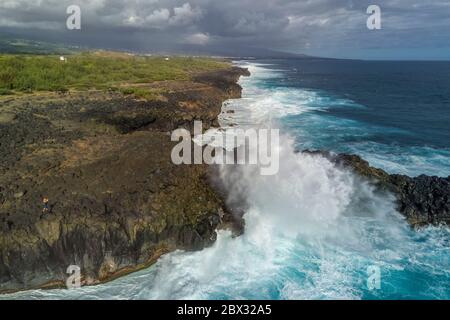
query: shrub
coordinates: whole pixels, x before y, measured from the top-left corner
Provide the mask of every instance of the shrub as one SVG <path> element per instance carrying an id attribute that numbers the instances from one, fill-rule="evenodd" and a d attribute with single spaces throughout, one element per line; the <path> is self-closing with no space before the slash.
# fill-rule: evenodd
<path id="1" fill-rule="evenodd" d="M 13 94 L 13 91 L 6 89 L 0 89 L 0 95 L 9 95 Z"/>

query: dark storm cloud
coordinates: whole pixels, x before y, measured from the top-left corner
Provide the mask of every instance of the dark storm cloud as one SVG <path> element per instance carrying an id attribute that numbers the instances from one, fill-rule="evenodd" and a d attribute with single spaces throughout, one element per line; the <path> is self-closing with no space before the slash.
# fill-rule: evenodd
<path id="1" fill-rule="evenodd" d="M 449 52 L 450 34 L 450 0 L 372 0 L 368 1 L 320 0 L 160 0 L 1 0 L 0 5 L 0 30 L 7 31 L 44 39 L 53 38 L 64 39 L 82 44 L 156 51 L 161 50 L 178 50 L 191 46 L 208 49 L 255 47 L 328 56 L 361 57 L 381 56 L 377 52 L 387 55 L 405 55 L 426 50 L 431 55 L 444 55 Z M 82 11 L 82 31 L 68 31 L 65 26 L 67 5 L 78 4 Z M 366 9 L 371 4 L 380 5 L 382 12 L 382 30 L 372 32 L 366 28 Z"/>

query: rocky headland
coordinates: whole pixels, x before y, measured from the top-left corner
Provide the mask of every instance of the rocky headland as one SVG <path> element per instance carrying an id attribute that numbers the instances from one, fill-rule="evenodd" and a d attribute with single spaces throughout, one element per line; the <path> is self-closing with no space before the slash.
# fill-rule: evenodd
<path id="1" fill-rule="evenodd" d="M 393 174 L 389 174 L 381 169 L 371 167 L 368 162 L 356 155 L 342 154 L 336 154 L 325 151 L 303 151 L 306 153 L 325 157 L 340 167 L 350 169 L 360 177 L 367 180 L 380 192 L 386 192 L 394 195 L 396 199 L 397 210 L 404 216 L 409 224 L 415 228 L 427 225 L 450 225 L 450 178 L 422 175 L 415 177 L 410 177 L 405 175 Z"/>
<path id="2" fill-rule="evenodd" d="M 171 142 L 170 133 L 177 128 L 192 129 L 194 120 L 202 120 L 204 130 L 216 125 L 223 101 L 240 97 L 241 89 L 237 82 L 240 76 L 249 74 L 245 69 L 231 67 L 227 69 L 196 74 L 188 81 L 159 81 L 141 85 L 160 94 L 154 99 L 143 99 L 114 90 L 96 90 L 66 93 L 42 93 L 3 98 L 0 104 L 0 241 L 0 292 L 64 286 L 69 264 L 81 267 L 82 284 L 96 284 L 150 265 L 162 254 L 178 249 L 197 250 L 214 243 L 217 227 L 231 227 L 238 234 L 241 223 L 233 217 L 222 198 L 209 181 L 210 168 L 206 165 L 174 165 L 170 159 L 171 149 L 177 142 Z M 48 210 L 44 210 L 42 198 L 48 198 Z"/>

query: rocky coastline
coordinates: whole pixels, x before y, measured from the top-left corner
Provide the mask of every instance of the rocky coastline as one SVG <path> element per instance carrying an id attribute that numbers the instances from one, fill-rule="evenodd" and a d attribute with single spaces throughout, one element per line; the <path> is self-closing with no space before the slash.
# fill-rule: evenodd
<path id="1" fill-rule="evenodd" d="M 97 284 L 148 266 L 157 260 L 160 255 L 177 249 L 198 250 L 210 245 L 215 241 L 217 227 L 231 227 L 238 233 L 241 225 L 231 214 L 219 193 L 215 191 L 209 180 L 210 168 L 206 165 L 173 165 L 170 156 L 172 146 L 170 132 L 177 128 L 192 129 L 194 120 L 202 120 L 204 130 L 216 125 L 223 101 L 241 96 L 241 88 L 237 83 L 239 76 L 248 75 L 247 69 L 231 67 L 227 69 L 198 74 L 189 81 L 163 81 L 147 85 L 164 89 L 158 98 L 150 101 L 127 96 L 115 91 L 90 91 L 67 94 L 45 93 L 3 99 L 0 106 L 0 226 L 0 293 L 27 289 L 65 287 L 68 265 L 80 266 L 83 285 Z M 47 211 L 43 210 L 42 198 L 49 198 Z"/>
<path id="2" fill-rule="evenodd" d="M 232 98 L 240 98 L 242 89 L 237 83 L 240 77 L 250 75 L 247 69 L 232 67 L 227 69 L 194 75 L 191 81 L 170 81 L 147 85 L 165 89 L 159 98 L 150 101 L 131 97 L 114 91 L 93 91 L 73 93 L 69 95 L 53 94 L 33 95 L 2 100 L 0 109 L 0 193 L 0 293 L 30 289 L 64 287 L 67 276 L 67 266 L 74 265 L 80 266 L 83 285 L 92 285 L 108 281 L 151 265 L 163 254 L 179 249 L 188 250 L 199 250 L 214 243 L 217 229 L 230 228 L 237 235 L 242 232 L 243 222 L 224 201 L 226 195 L 211 180 L 214 168 L 206 165 L 190 165 L 176 166 L 171 162 L 170 153 L 175 143 L 170 141 L 170 132 L 178 127 L 192 130 L 194 120 L 202 120 L 204 130 L 218 126 L 217 117 L 225 100 Z M 324 151 L 302 151 L 313 156 L 324 156 L 339 167 L 352 170 L 355 174 L 375 186 L 378 191 L 393 194 L 397 202 L 397 209 L 413 227 L 450 224 L 450 178 L 392 175 L 373 167 L 356 155 L 336 154 Z M 42 197 L 49 197 L 48 212 L 42 210 Z"/>
<path id="3" fill-rule="evenodd" d="M 393 174 L 389 174 L 381 169 L 371 167 L 368 162 L 356 155 L 342 154 L 336 154 L 325 151 L 302 151 L 305 153 L 312 155 L 324 156 L 337 166 L 343 168 L 350 169 L 360 177 L 366 180 L 374 186 L 378 192 L 390 193 L 395 197 L 397 209 L 406 219 L 406 220 L 412 227 L 417 228 L 428 225 L 450 225 L 450 178 L 422 175 L 415 177 L 410 177 L 405 175 Z"/>

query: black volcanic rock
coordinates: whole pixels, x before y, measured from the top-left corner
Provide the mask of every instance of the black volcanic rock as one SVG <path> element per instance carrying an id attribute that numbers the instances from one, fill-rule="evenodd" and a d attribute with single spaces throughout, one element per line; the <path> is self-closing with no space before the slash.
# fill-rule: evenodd
<path id="1" fill-rule="evenodd" d="M 397 200 L 397 208 L 399 212 L 405 216 L 407 220 L 412 226 L 417 227 L 429 224 L 436 225 L 445 224 L 450 225 L 450 177 L 445 178 L 441 177 L 421 175 L 417 177 L 410 177 L 405 175 L 389 174 L 382 170 L 370 166 L 368 162 L 356 155 L 342 154 L 334 154 L 322 151 L 303 151 L 309 154 L 319 154 L 326 157 L 337 165 L 351 169 L 358 175 L 370 180 L 379 190 L 393 193 Z"/>
<path id="2" fill-rule="evenodd" d="M 150 100 L 134 99 L 115 92 L 79 92 L 66 95 L 48 94 L 19 96 L 0 103 L 0 244 L 0 292 L 41 287 L 64 286 L 68 265 L 78 265 L 81 269 L 83 284 L 95 284 L 144 267 L 152 263 L 162 254 L 177 249 L 196 250 L 212 244 L 215 240 L 217 228 L 233 225 L 233 219 L 222 198 L 211 185 L 209 178 L 211 167 L 204 165 L 174 165 L 171 160 L 171 151 L 176 142 L 170 141 L 170 132 L 177 128 L 191 129 L 194 120 L 202 120 L 204 129 L 216 124 L 223 100 L 240 97 L 241 87 L 235 83 L 246 70 L 233 68 L 194 76 L 199 80 L 165 82 L 150 84 L 164 88 L 161 98 Z M 43 212 L 42 197 L 49 197 L 49 211 Z"/>

